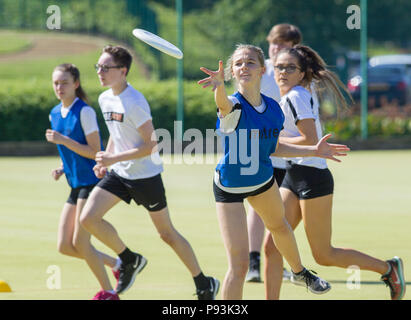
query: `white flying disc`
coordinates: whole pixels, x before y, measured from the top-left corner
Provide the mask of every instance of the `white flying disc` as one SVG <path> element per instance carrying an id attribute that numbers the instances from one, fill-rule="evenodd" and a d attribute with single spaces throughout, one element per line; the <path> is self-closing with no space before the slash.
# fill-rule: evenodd
<path id="1" fill-rule="evenodd" d="M 183 58 L 183 54 L 181 50 L 174 45 L 162 38 L 152 33 L 142 29 L 134 29 L 132 33 L 137 38 L 148 44 L 153 47 L 173 57 L 178 59 L 182 59 Z"/>

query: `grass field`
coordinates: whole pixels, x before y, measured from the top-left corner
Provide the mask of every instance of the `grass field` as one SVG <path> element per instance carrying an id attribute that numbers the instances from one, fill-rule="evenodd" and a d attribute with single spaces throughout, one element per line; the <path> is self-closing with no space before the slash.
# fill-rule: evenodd
<path id="1" fill-rule="evenodd" d="M 0 30 L 0 43 L 4 43 L 0 48 L 0 78 L 4 80 L 4 85 L 8 88 L 19 88 L 23 87 L 38 88 L 51 88 L 51 75 L 54 68 L 61 63 L 74 63 L 80 70 L 82 83 L 85 88 L 100 88 L 94 67 L 101 53 L 101 49 L 108 44 L 118 45 L 118 41 L 111 39 L 76 34 L 49 32 L 38 32 L 14 31 Z M 135 81 L 141 77 L 141 70 L 135 63 L 128 80 Z"/>
<path id="2" fill-rule="evenodd" d="M 21 33 L 8 31 L 0 31 L 0 37 L 1 41 L 0 46 L 0 54 L 10 54 L 10 53 L 22 51 L 29 48 L 32 44 L 31 40 L 23 36 Z"/>
<path id="3" fill-rule="evenodd" d="M 99 289 L 97 282 L 83 261 L 61 255 L 56 250 L 57 227 L 61 208 L 68 195 L 68 187 L 65 181 L 54 182 L 49 173 L 60 163 L 57 157 L 10 158 L 0 158 L 0 189 L 1 199 L 0 230 L 0 279 L 6 281 L 12 288 L 12 293 L 0 293 L 0 300 L 7 299 L 90 299 Z M 411 161 L 411 151 L 376 151 L 372 152 L 353 152 L 340 164 L 329 163 L 335 179 L 335 196 L 333 218 L 333 245 L 354 248 L 383 259 L 398 255 L 404 259 L 406 280 L 411 278 L 411 253 L 409 249 L 411 218 L 409 203 L 411 191 L 409 165 Z M 214 165 L 185 165 L 167 164 L 163 175 L 170 210 L 175 226 L 191 243 L 205 272 L 222 280 L 227 269 L 227 262 L 217 222 L 211 184 Z M 113 223 L 129 247 L 142 253 L 148 258 L 148 265 L 134 285 L 122 298 L 126 300 L 138 299 L 153 300 L 183 299 L 188 300 L 195 299 L 193 282 L 188 272 L 172 251 L 160 240 L 145 210 L 141 207 L 121 203 L 106 216 Z M 333 289 L 324 296 L 315 296 L 303 288 L 284 282 L 281 299 L 389 299 L 389 291 L 374 272 L 361 271 L 361 289 L 348 289 L 346 282 L 351 275 L 345 269 L 317 266 L 312 257 L 302 227 L 298 227 L 296 234 L 304 264 L 331 282 Z M 244 291 L 244 299 L 264 299 L 263 284 L 247 284 Z M 49 289 L 47 283 L 54 274 L 46 272 L 50 266 L 57 266 L 61 273 L 61 289 Z M 97 241 L 93 241 L 98 249 L 111 253 Z M 409 291 L 404 299 L 411 297 Z"/>

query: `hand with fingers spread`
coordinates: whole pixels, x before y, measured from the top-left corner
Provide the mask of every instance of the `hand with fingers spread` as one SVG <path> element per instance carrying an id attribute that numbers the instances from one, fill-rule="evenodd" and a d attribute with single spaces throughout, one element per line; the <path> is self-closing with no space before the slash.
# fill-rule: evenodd
<path id="1" fill-rule="evenodd" d="M 204 86 L 202 87 L 205 88 L 212 86 L 212 90 L 214 93 L 216 105 L 219 110 L 220 116 L 224 117 L 227 114 L 231 112 L 233 106 L 230 100 L 228 99 L 224 84 L 224 72 L 223 63 L 220 59 L 219 63 L 219 67 L 217 71 L 212 71 L 203 67 L 199 68 L 205 73 L 209 75 L 209 77 L 202 79 L 197 83 Z"/>
<path id="2" fill-rule="evenodd" d="M 350 149 L 350 148 L 345 145 L 337 144 L 331 144 L 326 141 L 333 135 L 329 134 L 328 134 L 323 137 L 319 141 L 316 146 L 316 156 L 336 161 L 336 162 L 340 162 L 342 161 L 334 157 L 337 156 L 347 156 L 346 152 L 351 150 Z"/>
<path id="3" fill-rule="evenodd" d="M 210 76 L 199 81 L 198 80 L 198 84 L 204 84 L 202 88 L 208 88 L 206 87 L 212 86 L 212 91 L 215 91 L 218 86 L 224 85 L 224 72 L 223 63 L 220 59 L 219 63 L 219 67 L 217 71 L 212 71 L 204 67 L 202 67 L 199 69 Z"/>

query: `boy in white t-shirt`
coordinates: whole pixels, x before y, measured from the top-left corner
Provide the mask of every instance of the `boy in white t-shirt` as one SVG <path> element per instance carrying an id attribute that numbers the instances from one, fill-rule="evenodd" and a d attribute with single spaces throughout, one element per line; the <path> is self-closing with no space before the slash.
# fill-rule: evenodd
<path id="1" fill-rule="evenodd" d="M 96 153 L 96 160 L 97 164 L 94 169 L 97 176 L 103 178 L 94 189 L 82 213 L 80 220 L 84 228 L 109 247 L 120 257 L 121 261 L 119 280 L 116 289 L 117 295 L 125 292 L 133 283 L 136 275 L 145 267 L 147 260 L 140 254 L 130 251 L 120 238 L 114 227 L 108 222 L 102 218 L 112 207 L 122 200 L 129 203 L 133 200 L 139 205 L 143 205 L 148 211 L 153 222 L 160 236 L 177 254 L 193 276 L 199 300 L 211 300 L 215 298 L 219 288 L 219 281 L 212 277 L 205 276 L 202 272 L 193 250 L 187 240 L 179 234 L 172 224 L 168 210 L 164 187 L 161 178 L 163 168 L 157 149 L 157 142 L 152 139 L 154 129 L 149 105 L 144 96 L 127 82 L 126 78 L 132 62 L 132 57 L 128 51 L 121 47 L 106 46 L 96 65 L 96 69 L 101 85 L 110 89 L 102 93 L 99 98 L 99 103 L 110 134 L 109 142 L 105 151 Z M 112 288 L 103 288 L 102 295 L 110 299 L 110 294 L 115 294 Z M 107 174 L 109 165 L 112 169 Z"/>

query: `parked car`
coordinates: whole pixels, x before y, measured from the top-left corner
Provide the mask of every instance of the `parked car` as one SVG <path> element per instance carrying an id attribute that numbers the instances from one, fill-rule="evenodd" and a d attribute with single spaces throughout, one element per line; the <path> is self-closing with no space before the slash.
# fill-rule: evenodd
<path id="1" fill-rule="evenodd" d="M 377 59 L 371 58 L 368 67 L 368 97 L 375 100 L 375 106 L 379 107 L 383 101 L 392 102 L 396 101 L 400 105 L 411 103 L 411 54 L 410 57 L 410 64 L 398 63 L 382 63 L 384 60 L 380 58 Z M 348 81 L 348 88 L 354 99 L 358 101 L 360 98 L 361 85 L 362 79 L 360 75 L 356 75 Z M 385 59 L 388 62 L 392 62 L 392 60 Z"/>
<path id="2" fill-rule="evenodd" d="M 409 68 L 411 68 L 411 54 L 392 54 L 390 55 L 384 55 L 374 56 L 369 59 L 369 63 L 371 67 L 377 66 L 380 65 L 404 65 L 408 67 Z"/>

